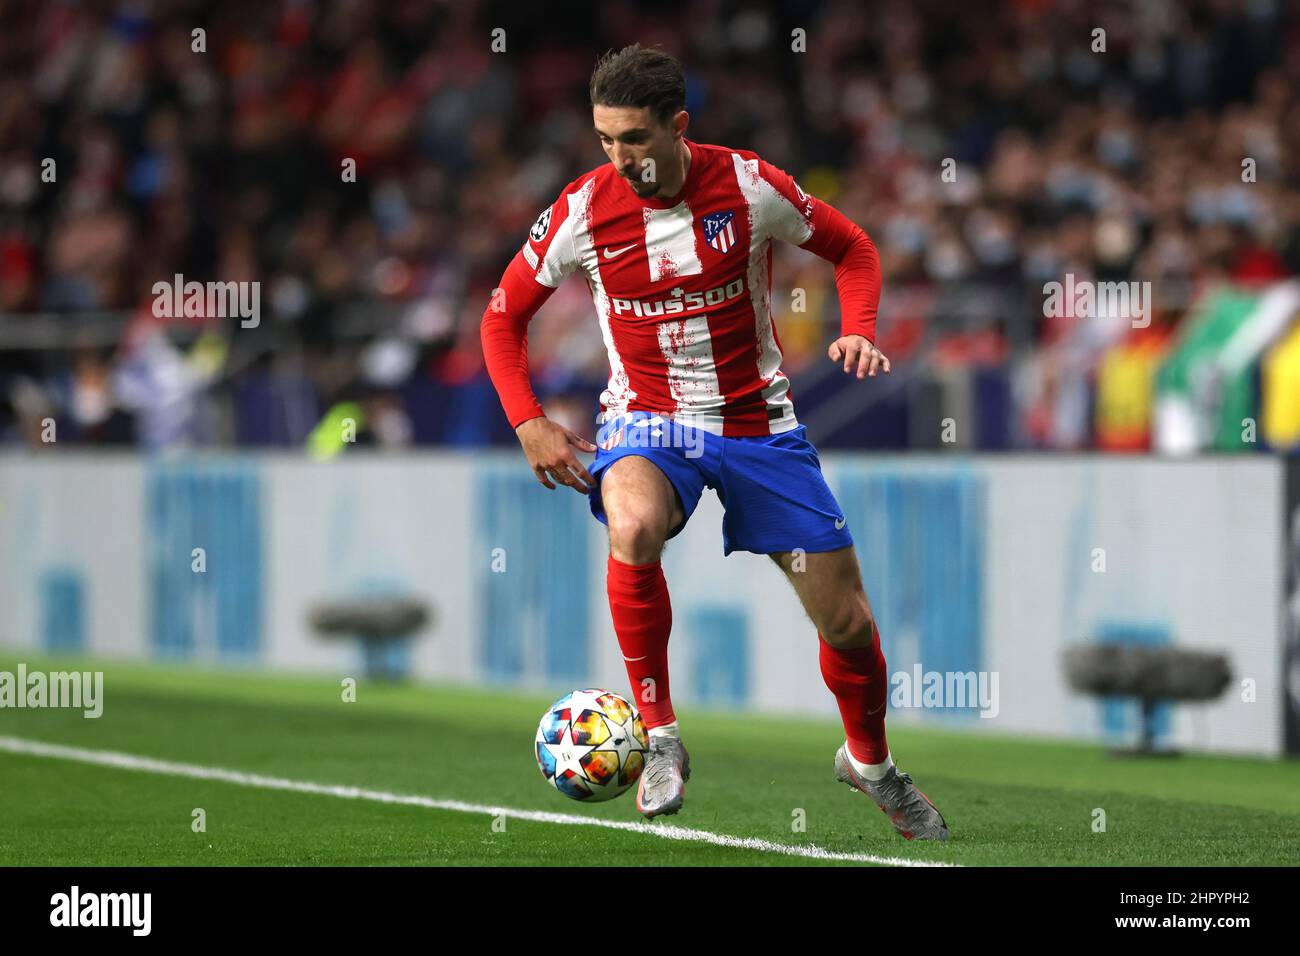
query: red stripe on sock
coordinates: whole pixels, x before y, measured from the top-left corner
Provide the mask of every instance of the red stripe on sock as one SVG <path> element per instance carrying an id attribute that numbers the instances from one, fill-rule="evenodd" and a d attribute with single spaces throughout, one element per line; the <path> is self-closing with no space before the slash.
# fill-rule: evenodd
<path id="1" fill-rule="evenodd" d="M 834 648 L 819 637 L 821 671 L 826 685 L 836 697 L 845 730 L 849 751 L 856 760 L 863 763 L 876 764 L 884 761 L 889 752 L 884 726 L 888 683 L 885 659 L 881 650 L 878 630 L 873 620 L 871 646 L 864 648 L 842 649 Z"/>
<path id="2" fill-rule="evenodd" d="M 631 685 L 634 703 L 642 715 L 647 729 L 675 721 L 670 698 L 667 649 L 672 622 L 672 613 L 668 590 L 660 562 L 644 565 L 631 565 L 620 561 L 611 555 L 608 560 L 607 589 L 613 622 Z"/>

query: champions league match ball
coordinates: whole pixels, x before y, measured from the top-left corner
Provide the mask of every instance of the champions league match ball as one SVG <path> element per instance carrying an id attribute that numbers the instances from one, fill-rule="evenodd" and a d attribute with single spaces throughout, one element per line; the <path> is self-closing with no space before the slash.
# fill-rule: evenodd
<path id="1" fill-rule="evenodd" d="M 628 701 L 618 694 L 598 689 L 575 690 L 554 703 L 543 716 L 537 731 L 535 747 L 539 767 L 545 779 L 561 793 L 575 800 L 598 802 L 616 798 L 639 780 L 643 769 L 648 740 L 642 717 Z"/>

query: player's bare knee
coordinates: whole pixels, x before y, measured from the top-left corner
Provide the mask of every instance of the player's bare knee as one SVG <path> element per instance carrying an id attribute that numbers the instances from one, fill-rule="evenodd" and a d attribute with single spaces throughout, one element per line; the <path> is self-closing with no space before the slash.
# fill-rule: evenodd
<path id="1" fill-rule="evenodd" d="M 626 509 L 607 515 L 608 521 L 611 552 L 616 559 L 626 563 L 639 564 L 653 563 L 661 554 L 666 537 L 666 529 L 661 518 L 635 509 Z"/>
<path id="2" fill-rule="evenodd" d="M 872 617 L 865 603 L 855 599 L 843 602 L 828 618 L 820 629 L 823 640 L 829 645 L 838 649 L 852 649 L 868 647 L 872 645 L 874 628 Z"/>

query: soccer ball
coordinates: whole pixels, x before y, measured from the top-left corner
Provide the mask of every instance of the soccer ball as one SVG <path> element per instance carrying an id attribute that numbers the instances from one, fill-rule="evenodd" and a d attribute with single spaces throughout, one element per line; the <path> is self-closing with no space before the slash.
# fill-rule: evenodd
<path id="1" fill-rule="evenodd" d="M 623 793 L 640 779 L 648 746 L 647 735 L 642 718 L 626 699 L 617 694 L 599 689 L 575 690 L 554 703 L 543 716 L 537 731 L 535 747 L 538 764 L 545 779 L 561 793 L 573 799 L 594 802 L 609 800 Z"/>

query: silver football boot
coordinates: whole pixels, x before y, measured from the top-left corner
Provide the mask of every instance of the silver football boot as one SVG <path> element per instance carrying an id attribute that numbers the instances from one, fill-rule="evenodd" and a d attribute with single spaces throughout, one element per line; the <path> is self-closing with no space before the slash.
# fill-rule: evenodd
<path id="1" fill-rule="evenodd" d="M 834 763 L 836 779 L 869 796 L 888 817 L 896 830 L 906 839 L 945 840 L 949 839 L 949 830 L 943 817 L 931 801 L 913 784 L 910 776 L 893 765 L 881 781 L 870 781 L 858 774 L 849 760 L 846 743 L 837 752 Z"/>
<path id="2" fill-rule="evenodd" d="M 643 772 L 640 779 L 636 801 L 637 810 L 649 820 L 660 814 L 672 815 L 679 811 L 683 803 L 684 786 L 690 775 L 689 754 L 679 738 L 651 735 Z"/>

